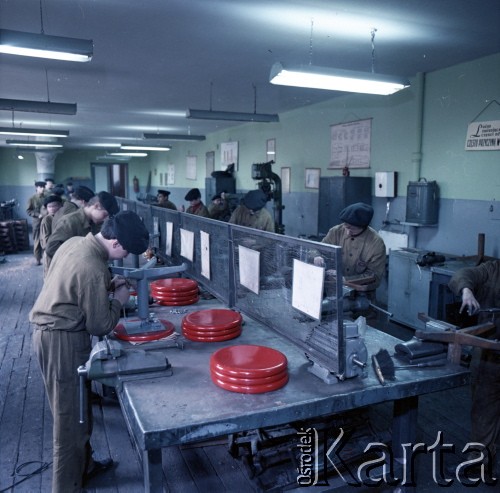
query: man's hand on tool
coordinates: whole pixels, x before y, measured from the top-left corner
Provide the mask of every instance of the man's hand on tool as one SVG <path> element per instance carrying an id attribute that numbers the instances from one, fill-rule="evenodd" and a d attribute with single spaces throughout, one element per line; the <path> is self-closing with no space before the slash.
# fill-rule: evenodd
<path id="1" fill-rule="evenodd" d="M 459 313 L 461 313 L 466 307 L 468 315 L 473 315 L 476 311 L 480 309 L 480 305 L 473 293 L 471 289 L 466 287 L 462 289 L 462 304 Z"/>
<path id="2" fill-rule="evenodd" d="M 120 285 L 114 290 L 114 299 L 117 299 L 122 305 L 122 306 L 126 304 L 129 300 L 130 296 L 129 286 L 125 283 Z"/>

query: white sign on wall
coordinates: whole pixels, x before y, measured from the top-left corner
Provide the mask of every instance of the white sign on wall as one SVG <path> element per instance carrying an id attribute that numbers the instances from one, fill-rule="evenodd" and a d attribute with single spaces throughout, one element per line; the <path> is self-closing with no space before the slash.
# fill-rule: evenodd
<path id="1" fill-rule="evenodd" d="M 468 127 L 465 145 L 465 150 L 468 151 L 474 150 L 478 151 L 487 150 L 500 150 L 500 120 L 495 121 L 473 122 Z"/>

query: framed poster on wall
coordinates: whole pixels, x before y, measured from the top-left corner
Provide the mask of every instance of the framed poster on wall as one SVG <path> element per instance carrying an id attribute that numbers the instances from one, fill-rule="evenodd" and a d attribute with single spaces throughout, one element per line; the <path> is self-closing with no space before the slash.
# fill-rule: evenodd
<path id="1" fill-rule="evenodd" d="M 321 169 L 319 168 L 306 168 L 305 171 L 305 188 L 314 189 L 319 189 L 319 185 Z"/>
<path id="2" fill-rule="evenodd" d="M 291 168 L 289 167 L 283 167 L 282 166 L 281 171 L 282 193 L 290 193 L 291 189 Z"/>
<path id="3" fill-rule="evenodd" d="M 372 118 L 367 119 L 344 123 L 331 125 L 331 156 L 329 169 L 356 168 L 370 168 L 371 139 L 371 128 Z"/>
<path id="4" fill-rule="evenodd" d="M 266 142 L 266 161 L 268 162 L 272 160 L 272 161 L 276 161 L 276 139 L 268 139 Z"/>
<path id="5" fill-rule="evenodd" d="M 215 152 L 213 151 L 208 151 L 210 152 L 206 152 L 206 177 L 210 177 L 215 168 Z"/>
<path id="6" fill-rule="evenodd" d="M 228 165 L 234 164 L 234 170 L 237 171 L 238 169 L 238 141 L 234 142 L 225 142 L 220 144 L 221 156 L 221 170 L 226 172 Z"/>

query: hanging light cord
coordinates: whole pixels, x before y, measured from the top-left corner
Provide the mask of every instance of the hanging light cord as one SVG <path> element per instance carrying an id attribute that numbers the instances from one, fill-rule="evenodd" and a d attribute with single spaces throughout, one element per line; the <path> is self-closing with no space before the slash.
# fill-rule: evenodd
<path id="1" fill-rule="evenodd" d="M 311 18 L 310 38 L 309 55 L 309 65 L 312 66 L 313 48 L 313 30 L 314 20 L 315 19 Z"/>
<path id="2" fill-rule="evenodd" d="M 44 34 L 43 14 L 42 4 L 42 0 L 40 0 L 40 9 L 41 27 L 41 34 Z"/>
<path id="3" fill-rule="evenodd" d="M 376 27 L 371 30 L 371 36 L 372 56 L 372 65 L 371 70 L 372 68 L 372 73 L 375 73 L 375 35 L 377 31 Z"/>

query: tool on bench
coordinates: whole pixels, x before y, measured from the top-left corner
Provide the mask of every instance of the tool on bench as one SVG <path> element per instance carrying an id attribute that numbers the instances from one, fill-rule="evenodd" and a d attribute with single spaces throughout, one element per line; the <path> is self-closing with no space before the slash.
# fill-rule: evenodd
<path id="1" fill-rule="evenodd" d="M 112 341 L 105 337 L 94 346 L 88 361 L 77 370 L 80 382 L 80 422 L 84 423 L 85 395 L 85 380 L 96 380 L 107 386 L 118 388 L 124 381 L 143 378 L 146 373 L 149 378 L 154 373 L 160 373 L 160 376 L 171 375 L 171 366 L 167 359 L 162 353 L 133 348 L 124 350 L 117 341 Z"/>
<path id="2" fill-rule="evenodd" d="M 462 351 L 462 346 L 473 346 L 496 351 L 500 351 L 500 342 L 495 340 L 489 340 L 478 336 L 487 336 L 492 334 L 496 328 L 494 323 L 489 322 L 462 329 L 446 322 L 434 319 L 423 313 L 419 313 L 418 318 L 424 322 L 426 330 L 416 330 L 415 337 L 425 341 L 432 341 L 448 343 L 448 361 L 456 364 L 460 363 Z M 488 313 L 496 313 L 500 311 L 499 309 L 489 309 Z"/>

